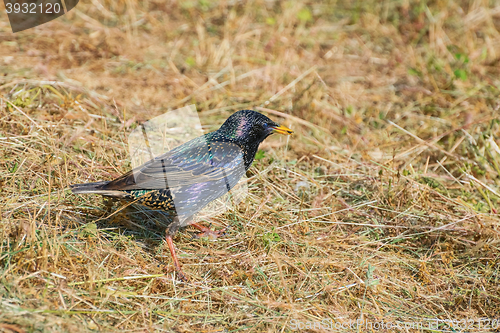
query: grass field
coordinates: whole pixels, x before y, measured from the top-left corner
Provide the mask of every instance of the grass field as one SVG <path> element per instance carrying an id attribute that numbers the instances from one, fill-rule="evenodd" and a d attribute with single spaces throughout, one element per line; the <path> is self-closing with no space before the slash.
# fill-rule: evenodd
<path id="1" fill-rule="evenodd" d="M 500 120 L 500 3 L 496 1 L 331 1 L 327 2 L 265 1 L 182 1 L 86 0 L 62 18 L 12 35 L 5 10 L 0 12 L 0 332 L 172 331 L 179 332 L 250 332 L 329 331 L 356 332 L 490 332 L 500 328 Z M 241 109 L 256 109 L 295 131 L 290 138 L 274 136 L 265 141 L 248 175 L 249 196 L 234 209 L 212 218 L 212 228 L 231 226 L 226 236 L 217 240 L 192 239 L 189 227 L 174 239 L 188 282 L 178 282 L 165 241 L 161 219 L 148 212 L 123 207 L 123 203 L 106 201 L 97 195 L 77 196 L 68 191 L 69 184 L 112 179 L 131 169 L 126 137 L 137 125 L 165 112 L 195 104 L 206 133 L 217 128 L 232 113 Z M 400 326 L 380 327 L 381 322 Z M 349 325 L 359 319 L 363 326 Z"/>

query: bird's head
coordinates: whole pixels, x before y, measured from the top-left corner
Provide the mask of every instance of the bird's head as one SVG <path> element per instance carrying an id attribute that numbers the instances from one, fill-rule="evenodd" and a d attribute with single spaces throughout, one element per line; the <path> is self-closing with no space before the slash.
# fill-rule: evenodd
<path id="1" fill-rule="evenodd" d="M 285 126 L 281 126 L 267 117 L 260 113 L 252 110 L 241 110 L 230 116 L 224 123 L 219 130 L 225 133 L 229 136 L 241 142 L 258 146 L 260 143 L 270 135 L 276 133 L 290 135 L 294 132 Z"/>

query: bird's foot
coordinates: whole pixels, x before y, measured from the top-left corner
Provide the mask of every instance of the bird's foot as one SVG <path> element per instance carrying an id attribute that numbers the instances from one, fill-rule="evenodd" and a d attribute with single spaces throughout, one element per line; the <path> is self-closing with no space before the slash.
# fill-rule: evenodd
<path id="1" fill-rule="evenodd" d="M 174 263 L 174 268 L 176 275 L 176 280 L 180 281 L 181 282 L 188 282 L 189 280 L 180 267 L 176 267 Z M 170 275 L 173 271 L 172 266 L 171 266 L 167 264 L 167 265 L 164 266 L 164 269 L 165 275 Z"/>
<path id="2" fill-rule="evenodd" d="M 207 237 L 212 239 L 216 239 L 225 235 L 226 233 L 227 228 L 224 228 L 220 230 L 211 230 L 209 229 L 205 231 L 195 234 L 195 238 L 202 238 Z"/>
<path id="3" fill-rule="evenodd" d="M 182 281 L 183 282 L 188 282 L 188 278 L 187 277 L 182 270 L 180 266 L 178 267 L 174 265 L 175 267 L 176 277 L 177 275 L 178 280 Z"/>
<path id="4" fill-rule="evenodd" d="M 208 237 L 212 239 L 216 239 L 220 237 L 225 235 L 229 227 L 226 227 L 220 230 L 211 230 L 210 228 L 206 227 L 203 226 L 196 223 L 190 224 L 201 231 L 202 232 L 193 235 L 194 238 L 199 238 Z"/>

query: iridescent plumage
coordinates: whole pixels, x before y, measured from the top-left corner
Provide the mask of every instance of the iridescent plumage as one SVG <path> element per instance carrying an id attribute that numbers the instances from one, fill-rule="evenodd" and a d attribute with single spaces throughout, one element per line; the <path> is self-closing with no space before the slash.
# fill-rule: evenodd
<path id="1" fill-rule="evenodd" d="M 260 143 L 272 133 L 291 134 L 291 130 L 279 125 L 260 113 L 250 110 L 241 110 L 230 116 L 218 130 L 196 138 L 181 145 L 164 154 L 153 159 L 112 181 L 71 185 L 72 193 L 96 193 L 106 196 L 116 197 L 128 200 L 136 200 L 140 203 L 154 209 L 161 209 L 169 212 L 172 221 L 167 230 L 167 239 L 176 267 L 180 271 L 171 240 L 179 228 L 188 225 L 191 217 L 212 201 L 222 196 L 234 187 L 252 164 Z M 202 230 L 207 231 L 207 228 L 192 224 Z"/>

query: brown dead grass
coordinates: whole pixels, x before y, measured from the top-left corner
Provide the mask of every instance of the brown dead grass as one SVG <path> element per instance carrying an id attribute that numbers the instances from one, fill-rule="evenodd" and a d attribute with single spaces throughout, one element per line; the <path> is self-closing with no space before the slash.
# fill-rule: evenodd
<path id="1" fill-rule="evenodd" d="M 27 31 L 11 35 L 4 10 L 0 15 L 0 140 L 1 212 L 0 237 L 0 332 L 54 331 L 291 331 L 297 321 L 347 323 L 352 320 L 418 323 L 439 320 L 439 330 L 460 330 L 460 320 L 473 320 L 476 331 L 491 331 L 491 326 L 478 327 L 479 318 L 500 318 L 499 257 L 500 130 L 498 112 L 500 42 L 499 9 L 480 2 L 290 2 L 126 1 L 81 3 L 63 18 Z M 297 131 L 293 138 L 270 138 L 260 147 L 266 153 L 251 169 L 249 200 L 213 220 L 216 228 L 232 225 L 227 237 L 214 241 L 190 239 L 189 233 L 181 232 L 175 241 L 190 282 L 180 283 L 163 269 L 173 265 L 162 240 L 161 220 L 150 212 L 122 210 L 114 215 L 121 203 L 107 203 L 97 196 L 74 196 L 66 189 L 69 184 L 113 178 L 130 169 L 126 136 L 138 124 L 164 112 L 195 103 L 207 131 L 215 129 L 232 111 L 255 107 Z M 344 331 L 371 331 L 375 328 L 349 328 Z M 408 332 L 427 330 L 408 327 Z"/>

